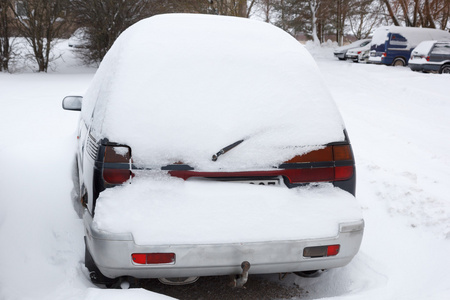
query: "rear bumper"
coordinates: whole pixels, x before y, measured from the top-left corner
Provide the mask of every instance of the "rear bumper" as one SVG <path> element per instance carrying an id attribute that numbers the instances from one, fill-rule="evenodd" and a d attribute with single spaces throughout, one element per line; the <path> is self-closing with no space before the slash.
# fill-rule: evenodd
<path id="1" fill-rule="evenodd" d="M 86 245 L 100 271 L 107 277 L 112 278 L 123 276 L 132 276 L 138 278 L 147 278 L 203 276 L 208 276 L 238 274 L 242 272 L 241 265 L 242 261 L 248 261 L 251 265 L 249 273 L 257 274 L 272 273 L 280 273 L 333 268 L 343 266 L 349 263 L 358 251 L 362 240 L 364 225 L 364 220 L 356 220 L 339 224 L 336 235 L 323 238 L 297 240 L 242 243 L 210 244 L 152 245 L 137 245 L 131 233 L 119 234 L 113 234 L 94 228 L 91 216 L 85 212 L 84 220 L 86 235 Z M 132 263 L 131 253 L 168 253 L 175 253 L 176 261 L 172 264 L 146 265 L 139 265 Z M 340 251 L 336 256 L 313 258 L 303 257 L 303 248 L 309 247 L 329 245 L 340 244 Z"/>
<path id="2" fill-rule="evenodd" d="M 424 69 L 423 64 L 418 64 L 408 63 L 408 65 L 412 71 L 423 71 Z"/>
<path id="3" fill-rule="evenodd" d="M 408 65 L 413 71 L 432 72 L 437 72 L 439 71 L 441 66 L 440 64 L 426 63 L 419 64 L 409 63 Z"/>
<path id="4" fill-rule="evenodd" d="M 359 55 L 357 54 L 348 54 L 347 52 L 346 57 L 346 59 L 357 60 L 359 59 Z"/>
<path id="5" fill-rule="evenodd" d="M 381 56 L 370 56 L 368 60 L 369 63 L 376 64 L 381 64 L 382 62 Z"/>
<path id="6" fill-rule="evenodd" d="M 345 59 L 346 53 L 347 52 L 334 52 L 334 56 L 335 56 L 340 59 Z"/>

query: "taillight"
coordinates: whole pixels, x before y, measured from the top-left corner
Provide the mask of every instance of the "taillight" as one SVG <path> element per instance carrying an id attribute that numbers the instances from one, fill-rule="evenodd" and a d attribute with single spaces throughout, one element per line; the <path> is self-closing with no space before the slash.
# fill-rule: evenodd
<path id="1" fill-rule="evenodd" d="M 303 252 L 303 256 L 305 257 L 314 258 L 324 257 L 335 256 L 339 253 L 340 247 L 339 243 L 335 245 L 320 246 L 312 247 L 308 247 L 304 248 Z"/>
<path id="2" fill-rule="evenodd" d="M 125 146 L 106 146 L 105 148 L 104 161 L 106 163 L 129 163 L 129 162 L 131 158 L 131 150 L 129 147 Z"/>
<path id="3" fill-rule="evenodd" d="M 292 159 L 288 161 L 284 162 L 287 163 L 302 163 L 317 162 L 332 161 L 333 159 L 333 150 L 332 146 L 330 146 L 325 148 L 309 152 L 305 154 L 300 156 L 296 156 Z"/>
<path id="4" fill-rule="evenodd" d="M 357 54 L 361 54 L 362 51 L 358 51 Z"/>
<path id="5" fill-rule="evenodd" d="M 430 56 L 427 56 L 426 59 L 428 61 L 430 61 Z"/>
<path id="6" fill-rule="evenodd" d="M 272 177 L 283 176 L 292 184 L 316 182 L 328 182 L 350 180 L 354 175 L 354 161 L 351 146 L 347 145 L 335 145 L 327 146 L 321 149 L 309 152 L 303 155 L 297 156 L 279 165 L 278 167 L 271 170 L 230 172 L 208 172 L 196 171 L 191 168 L 176 168 L 172 169 L 168 168 L 170 175 L 186 180 L 193 177 L 216 178 L 242 178 L 265 177 Z"/>
<path id="7" fill-rule="evenodd" d="M 171 264 L 175 263 L 175 253 L 134 253 L 130 256 L 132 257 L 132 261 L 136 264 Z"/>
<path id="8" fill-rule="evenodd" d="M 312 151 L 301 156 L 297 156 L 281 165 L 287 169 L 284 174 L 289 180 L 292 183 L 316 182 L 331 181 L 340 181 L 349 179 L 354 175 L 353 157 L 350 145 L 336 145 L 332 146 L 328 146 L 322 149 Z M 294 164 L 294 167 L 286 165 L 284 164 Z"/>
<path id="9" fill-rule="evenodd" d="M 388 55 L 385 53 L 386 52 L 382 53 L 382 55 L 380 56 L 385 57 Z"/>
<path id="10" fill-rule="evenodd" d="M 121 184 L 127 181 L 128 180 L 132 177 L 132 173 L 130 170 L 114 169 L 106 169 L 106 167 L 103 171 L 103 178 L 107 183 L 112 184 Z"/>
<path id="11" fill-rule="evenodd" d="M 121 184 L 125 182 L 135 175 L 130 171 L 131 167 L 131 149 L 126 146 L 105 146 L 104 162 L 103 169 L 103 178 L 106 183 L 113 184 Z"/>

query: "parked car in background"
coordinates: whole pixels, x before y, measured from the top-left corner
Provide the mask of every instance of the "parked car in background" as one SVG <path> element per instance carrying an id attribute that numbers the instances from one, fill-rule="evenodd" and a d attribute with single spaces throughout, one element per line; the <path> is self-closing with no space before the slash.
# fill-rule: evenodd
<path id="1" fill-rule="evenodd" d="M 68 46 L 74 48 L 82 48 L 86 47 L 87 39 L 88 38 L 87 29 L 83 27 L 76 29 L 74 33 L 71 36 L 68 41 Z"/>
<path id="2" fill-rule="evenodd" d="M 369 44 L 371 40 L 372 39 L 363 39 L 354 42 L 348 45 L 343 46 L 339 47 L 334 50 L 334 55 L 340 60 L 344 60 L 347 58 L 346 55 L 347 51 L 351 49 L 363 47 Z"/>
<path id="3" fill-rule="evenodd" d="M 365 62 L 368 60 L 370 48 L 370 43 L 367 43 L 365 46 L 351 49 L 348 50 L 345 56 L 346 58 L 351 60 L 354 62 Z"/>
<path id="4" fill-rule="evenodd" d="M 408 64 L 412 71 L 417 71 L 450 74 L 450 40 L 448 41 L 425 41 L 419 44 L 413 51 L 409 60 Z"/>
<path id="5" fill-rule="evenodd" d="M 450 33 L 446 31 L 442 30 L 426 28 L 392 26 L 391 26 L 384 26 L 375 30 L 372 40 L 369 62 L 372 63 L 382 64 L 396 66 L 406 66 L 414 48 L 423 41 L 430 40 L 450 39 Z"/>
<path id="6" fill-rule="evenodd" d="M 248 274 L 281 273 L 294 272 L 305 277 L 348 264 L 358 252 L 365 226 L 360 207 L 355 197 L 356 177 L 354 156 L 344 123 L 313 58 L 305 48 L 286 32 L 267 23 L 241 18 L 207 15 L 172 14 L 155 16 L 136 23 L 121 34 L 104 58 L 84 97 L 68 96 L 63 101 L 63 109 L 81 110 L 77 138 L 77 184 L 84 209 L 85 261 L 92 282 L 112 287 L 141 278 L 157 278 L 164 283 L 173 284 L 191 283 L 200 276 L 235 275 L 234 286 L 243 286 Z"/>

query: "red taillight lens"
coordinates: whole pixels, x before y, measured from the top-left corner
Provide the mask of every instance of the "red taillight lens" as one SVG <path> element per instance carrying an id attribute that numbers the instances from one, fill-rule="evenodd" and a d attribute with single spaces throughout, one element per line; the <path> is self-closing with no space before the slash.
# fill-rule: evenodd
<path id="1" fill-rule="evenodd" d="M 297 169 L 290 169 L 289 172 L 286 172 L 286 175 L 291 183 L 296 183 L 315 182 L 334 181 L 334 171 L 331 167 L 329 168 L 319 168 Z"/>
<path id="2" fill-rule="evenodd" d="M 132 255 L 132 261 L 136 264 L 171 264 L 175 263 L 175 253 L 135 253 L 133 254 Z"/>
<path id="3" fill-rule="evenodd" d="M 387 56 L 386 53 L 382 53 L 382 57 L 386 57 Z"/>
<path id="4" fill-rule="evenodd" d="M 354 175 L 353 156 L 350 145 L 335 145 L 333 146 L 328 146 L 322 149 L 316 150 L 300 156 L 297 156 L 290 160 L 285 162 L 284 164 L 299 164 L 299 165 L 307 163 L 325 163 L 325 165 L 328 161 L 331 166 L 313 166 L 306 168 L 290 168 L 286 170 L 284 175 L 288 178 L 291 183 L 319 182 L 330 181 L 348 180 Z M 340 162 L 345 164 L 349 163 L 352 165 L 344 166 L 335 166 L 336 162 Z"/>
<path id="5" fill-rule="evenodd" d="M 103 178 L 107 183 L 114 184 L 121 184 L 125 182 L 130 179 L 133 175 L 131 171 L 130 170 L 122 169 L 110 169 L 104 168 L 103 173 Z"/>
<path id="6" fill-rule="evenodd" d="M 352 152 L 350 146 L 351 145 L 338 145 L 336 146 L 332 146 L 333 148 L 333 157 L 335 161 L 350 160 L 354 159 L 353 158 Z"/>
<path id="7" fill-rule="evenodd" d="M 354 171 L 354 167 L 352 166 L 340 166 L 334 168 L 334 180 L 339 181 L 346 180 L 350 179 L 353 175 Z"/>
<path id="8" fill-rule="evenodd" d="M 335 256 L 339 253 L 340 247 L 339 243 L 336 245 L 319 246 L 313 247 L 308 247 L 304 248 L 303 252 L 303 256 L 306 257 L 313 258 L 326 257 L 331 256 Z"/>
<path id="9" fill-rule="evenodd" d="M 339 253 L 340 247 L 340 245 L 331 245 L 327 247 L 327 256 L 335 256 Z"/>
<path id="10" fill-rule="evenodd" d="M 104 181 L 110 184 L 121 184 L 125 182 L 135 175 L 130 171 L 131 161 L 131 149 L 127 146 L 105 146 L 103 173 L 103 177 Z"/>
<path id="11" fill-rule="evenodd" d="M 328 147 L 310 152 L 300 156 L 296 156 L 292 159 L 288 161 L 284 162 L 287 163 L 302 163 L 317 162 L 332 161 L 333 159 L 333 149 L 330 145 Z"/>
<path id="12" fill-rule="evenodd" d="M 430 61 L 430 56 L 427 56 L 426 59 L 428 61 Z"/>
<path id="13" fill-rule="evenodd" d="M 361 54 L 362 51 L 358 51 L 357 54 Z"/>
<path id="14" fill-rule="evenodd" d="M 136 253 L 132 254 L 132 261 L 137 264 L 146 264 L 147 262 L 147 254 L 141 253 Z"/>
<path id="15" fill-rule="evenodd" d="M 131 158 L 131 150 L 129 147 L 125 146 L 106 146 L 105 148 L 104 161 L 106 163 L 129 163 Z"/>

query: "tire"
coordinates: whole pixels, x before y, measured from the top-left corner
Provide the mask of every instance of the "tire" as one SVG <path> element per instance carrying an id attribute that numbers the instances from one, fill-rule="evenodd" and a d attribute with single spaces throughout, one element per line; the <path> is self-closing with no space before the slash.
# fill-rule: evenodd
<path id="1" fill-rule="evenodd" d="M 450 64 L 446 64 L 442 66 L 439 71 L 440 74 L 450 74 Z"/>
<path id="2" fill-rule="evenodd" d="M 397 58 L 393 60 L 392 66 L 398 67 L 396 66 L 402 66 L 402 67 L 406 66 L 406 62 L 405 61 L 403 58 Z"/>
<path id="3" fill-rule="evenodd" d="M 347 59 L 344 58 L 337 58 L 342 61 Z"/>

